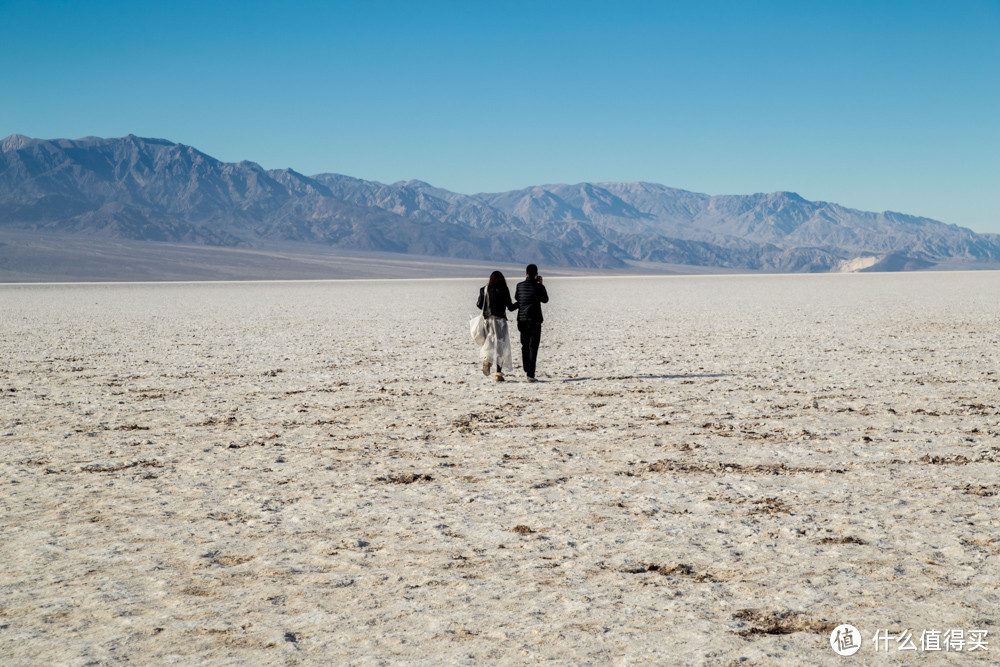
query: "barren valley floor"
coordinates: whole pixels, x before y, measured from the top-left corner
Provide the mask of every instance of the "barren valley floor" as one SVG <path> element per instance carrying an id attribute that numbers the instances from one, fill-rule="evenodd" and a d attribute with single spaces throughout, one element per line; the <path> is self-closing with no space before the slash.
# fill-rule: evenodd
<path id="1" fill-rule="evenodd" d="M 956 651 L 900 651 L 895 639 L 876 647 L 874 633 L 934 632 L 987 632 L 988 650 L 963 648 L 963 658 L 996 662 L 1000 601 L 999 300 L 1000 272 L 550 279 L 537 384 L 527 384 L 517 369 L 502 385 L 483 378 L 467 330 L 480 280 L 0 286 L 0 655 L 5 665 L 141 663 L 152 664 L 530 664 L 839 664 L 829 634 L 841 622 L 856 625 L 866 641 L 855 659 L 900 665 L 951 662 Z"/>

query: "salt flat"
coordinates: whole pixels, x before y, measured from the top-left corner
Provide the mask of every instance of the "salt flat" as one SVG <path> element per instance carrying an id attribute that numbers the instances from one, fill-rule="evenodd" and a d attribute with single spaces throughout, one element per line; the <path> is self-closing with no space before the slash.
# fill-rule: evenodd
<path id="1" fill-rule="evenodd" d="M 997 661 L 1000 612 L 998 340 L 1000 272 L 749 277 L 551 278 L 537 383 L 527 384 L 516 368 L 509 383 L 495 384 L 482 376 L 466 328 L 481 280 L 0 286 L 0 662 L 7 664 L 528 664 L 538 662 L 605 664 L 898 664 Z M 988 650 L 902 651 L 893 639 L 877 653 L 870 637 L 881 628 L 895 635 L 950 631 L 987 632 Z M 832 651 L 829 632 L 843 622 L 861 629 L 866 645 L 851 659 Z"/>

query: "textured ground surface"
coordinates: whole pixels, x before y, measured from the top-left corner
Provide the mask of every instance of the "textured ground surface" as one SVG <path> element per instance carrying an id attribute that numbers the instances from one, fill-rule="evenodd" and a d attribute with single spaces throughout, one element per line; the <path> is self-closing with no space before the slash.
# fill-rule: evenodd
<path id="1" fill-rule="evenodd" d="M 998 406 L 1000 273 L 878 275 L 551 279 L 537 383 L 492 383 L 481 375 L 466 329 L 480 281 L 151 285 L 0 286 L 0 658 L 4 665 L 109 663 L 395 663 L 790 664 L 943 664 L 959 658 L 954 652 L 879 652 L 869 641 L 875 630 L 920 631 L 988 631 L 989 651 L 964 651 L 963 659 L 997 660 L 1000 617 L 1000 410 Z M 867 643 L 853 659 L 833 654 L 828 634 L 840 622 L 858 626 Z"/>

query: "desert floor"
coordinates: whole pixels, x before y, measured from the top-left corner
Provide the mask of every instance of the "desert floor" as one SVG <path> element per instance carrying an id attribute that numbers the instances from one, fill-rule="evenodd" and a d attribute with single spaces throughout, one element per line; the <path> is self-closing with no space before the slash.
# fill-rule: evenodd
<path id="1" fill-rule="evenodd" d="M 518 368 L 499 385 L 483 377 L 467 330 L 480 280 L 0 286 L 0 660 L 1 664 L 531 664 L 927 664 L 996 662 L 1000 653 L 1000 406 L 1000 272 L 791 276 L 550 279 L 537 384 L 527 384 Z M 829 632 L 843 622 L 861 629 L 865 644 L 851 659 L 833 653 Z M 916 651 L 894 638 L 878 648 L 869 640 L 878 631 L 912 635 Z M 986 639 L 988 651 L 956 643 L 956 631 Z M 951 651 L 920 650 L 948 631 Z"/>

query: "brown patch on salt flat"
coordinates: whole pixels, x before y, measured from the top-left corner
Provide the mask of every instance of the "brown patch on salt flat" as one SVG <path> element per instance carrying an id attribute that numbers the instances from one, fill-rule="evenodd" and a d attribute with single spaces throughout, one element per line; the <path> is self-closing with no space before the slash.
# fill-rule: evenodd
<path id="1" fill-rule="evenodd" d="M 752 609 L 743 609 L 733 615 L 734 619 L 741 621 L 747 626 L 735 633 L 744 637 L 759 635 L 785 635 L 800 632 L 805 632 L 819 634 L 829 634 L 839 624 L 823 619 L 815 619 L 801 612 L 789 611 L 763 611 Z"/>
<path id="2" fill-rule="evenodd" d="M 967 494 L 984 497 L 990 497 L 1000 495 L 1000 485 L 967 484 L 963 487 L 954 487 L 955 490 L 960 490 Z"/>
<path id="3" fill-rule="evenodd" d="M 692 566 L 681 563 L 671 565 L 653 564 L 646 564 L 646 571 L 656 573 L 667 576 L 684 577 L 688 577 L 697 583 L 718 581 L 715 576 L 706 572 L 696 572 Z"/>
<path id="4" fill-rule="evenodd" d="M 107 464 L 97 463 L 81 467 L 79 471 L 90 473 L 109 473 L 138 467 L 149 468 L 158 468 L 163 466 L 162 462 L 150 460 L 142 460 L 126 463 L 109 463 Z"/>
<path id="5" fill-rule="evenodd" d="M 431 481 L 435 478 L 429 474 L 417 473 L 402 473 L 400 474 L 392 474 L 385 476 L 377 477 L 374 481 L 381 483 L 404 484 L 410 484 L 422 481 Z"/>
<path id="6" fill-rule="evenodd" d="M 224 522 L 234 521 L 242 523 L 246 523 L 251 517 L 250 515 L 238 512 L 231 512 L 216 511 L 208 513 L 207 518 L 218 521 L 226 521 Z"/>
<path id="7" fill-rule="evenodd" d="M 924 454 L 918 461 L 935 465 L 966 465 L 972 461 L 970 459 L 962 455 L 944 455 L 946 456 Z"/>
<path id="8" fill-rule="evenodd" d="M 854 536 L 832 537 L 828 536 L 817 539 L 816 543 L 825 545 L 830 544 L 851 544 L 866 545 L 867 542 Z"/>
<path id="9" fill-rule="evenodd" d="M 750 510 L 750 514 L 788 514 L 792 511 L 790 507 L 780 499 L 776 497 L 767 497 L 769 498 L 758 499 L 751 501 L 753 506 Z"/>
<path id="10" fill-rule="evenodd" d="M 255 438 L 231 442 L 228 446 L 229 449 L 241 449 L 253 446 L 281 446 L 281 443 L 274 441 L 278 438 L 278 434 L 271 434 L 262 438 Z"/>
<path id="11" fill-rule="evenodd" d="M 239 555 L 223 554 L 218 551 L 213 551 L 203 555 L 202 558 L 206 558 L 212 564 L 219 565 L 225 567 L 229 567 L 243 564 L 254 560 L 255 556 L 245 555 Z"/>
<path id="12" fill-rule="evenodd" d="M 538 482 L 531 487 L 537 489 L 547 488 L 559 485 L 565 483 L 570 479 L 567 477 L 560 477 L 560 478 Z"/>
<path id="13" fill-rule="evenodd" d="M 783 463 L 775 463 L 746 465 L 733 462 L 699 463 L 664 459 L 648 465 L 648 472 L 671 472 L 719 474 L 776 475 L 807 474 L 844 474 L 847 469 L 789 466 Z"/>
<path id="14" fill-rule="evenodd" d="M 199 426 L 205 426 L 222 425 L 233 426 L 238 424 L 237 416 L 231 415 L 230 416 L 223 418 L 212 416 L 208 417 L 203 421 L 194 425 Z"/>
<path id="15" fill-rule="evenodd" d="M 181 593 L 197 597 L 211 597 L 217 595 L 206 589 L 198 587 L 187 587 L 180 590 Z"/>

